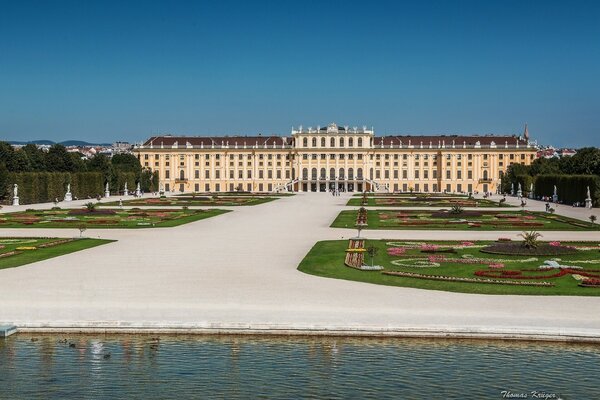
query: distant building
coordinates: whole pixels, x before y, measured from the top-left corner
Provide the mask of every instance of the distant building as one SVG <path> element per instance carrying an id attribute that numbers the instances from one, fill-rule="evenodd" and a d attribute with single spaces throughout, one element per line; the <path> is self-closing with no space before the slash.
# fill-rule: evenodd
<path id="1" fill-rule="evenodd" d="M 140 159 L 142 166 L 158 172 L 160 184 L 167 191 L 194 192 L 246 191 L 269 192 L 275 191 L 322 192 L 333 189 L 356 191 L 370 190 L 396 192 L 494 192 L 499 188 L 501 176 L 512 163 L 530 164 L 535 158 L 537 149 L 529 140 L 527 129 L 523 136 L 507 135 L 500 136 L 488 135 L 384 136 L 376 137 L 373 129 L 341 127 L 333 123 L 325 127 L 292 129 L 291 136 L 223 136 L 216 137 L 154 136 L 134 148 L 134 152 Z"/>
<path id="2" fill-rule="evenodd" d="M 117 141 L 112 144 L 112 145 L 111 149 L 113 154 L 130 153 L 133 147 L 132 143 L 126 142 Z"/>

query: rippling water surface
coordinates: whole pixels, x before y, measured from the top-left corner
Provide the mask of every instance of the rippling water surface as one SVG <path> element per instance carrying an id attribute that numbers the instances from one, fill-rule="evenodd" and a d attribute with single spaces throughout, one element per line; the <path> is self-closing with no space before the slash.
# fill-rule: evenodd
<path id="1" fill-rule="evenodd" d="M 19 334 L 0 341 L 0 399 L 83 399 L 259 398 L 488 399 L 501 399 L 503 390 L 531 395 L 534 390 L 561 395 L 563 399 L 600 399 L 600 346 L 544 343 L 491 342 L 447 340 L 243 337 L 102 335 L 98 336 L 68 335 L 33 335 Z"/>

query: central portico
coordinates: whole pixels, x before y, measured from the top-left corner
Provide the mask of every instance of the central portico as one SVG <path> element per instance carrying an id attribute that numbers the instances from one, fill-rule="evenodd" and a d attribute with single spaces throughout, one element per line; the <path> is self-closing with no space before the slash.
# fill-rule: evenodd
<path id="1" fill-rule="evenodd" d="M 292 129 L 292 134 L 295 153 L 294 175 L 298 178 L 294 185 L 294 191 L 324 192 L 330 190 L 351 191 L 360 191 L 371 189 L 371 185 L 365 179 L 364 171 L 368 170 L 369 159 L 368 152 L 373 146 L 374 131 L 365 127 L 360 128 L 356 127 L 340 126 L 333 122 L 325 127 L 314 127 Z"/>

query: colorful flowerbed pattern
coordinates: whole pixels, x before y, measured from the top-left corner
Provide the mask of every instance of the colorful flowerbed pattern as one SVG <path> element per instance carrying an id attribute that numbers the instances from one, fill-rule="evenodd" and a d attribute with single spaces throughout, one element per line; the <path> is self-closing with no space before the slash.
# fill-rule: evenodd
<path id="1" fill-rule="evenodd" d="M 499 207 L 500 203 L 493 200 L 468 198 L 468 196 L 435 194 L 428 195 L 422 194 L 369 194 L 366 198 L 366 204 L 363 204 L 363 197 L 352 197 L 347 204 L 349 206 L 363 206 L 398 207 L 451 207 L 457 205 L 463 207 Z M 510 207 L 504 204 L 504 207 Z"/>
<path id="2" fill-rule="evenodd" d="M 600 296 L 600 286 L 600 242 L 554 242 L 552 246 L 571 248 L 572 252 L 560 256 L 550 255 L 498 254 L 486 253 L 485 249 L 497 243 L 492 241 L 391 241 L 362 239 L 361 249 L 377 248 L 374 259 L 369 262 L 383 266 L 382 271 L 357 270 L 358 268 L 346 268 L 352 260 L 351 250 L 345 241 L 325 241 L 317 243 L 298 267 L 302 271 L 317 275 L 379 284 L 471 293 L 494 294 L 561 295 Z M 523 241 L 513 241 L 515 245 L 524 246 Z M 346 255 L 342 264 L 342 254 Z"/>
<path id="3" fill-rule="evenodd" d="M 172 206 L 247 206 L 260 204 L 278 199 L 281 196 L 254 195 L 236 195 L 232 194 L 228 195 L 208 194 L 187 194 L 168 197 L 150 197 L 127 200 L 124 200 L 120 203 L 116 201 L 105 203 L 101 203 L 100 206 L 106 206 L 113 207 L 122 205 L 125 206 L 149 206 L 153 207 Z"/>
<path id="4" fill-rule="evenodd" d="M 227 212 L 226 210 L 213 209 L 209 210 L 157 209 L 98 209 L 91 211 L 84 209 L 54 209 L 52 210 L 29 210 L 24 212 L 0 214 L 0 228 L 24 228 L 28 227 L 43 228 L 69 228 L 78 229 L 83 227 L 88 228 L 134 228 L 174 226 L 214 216 Z"/>
<path id="5" fill-rule="evenodd" d="M 76 251 L 110 242 L 106 240 L 92 239 L 66 238 L 0 238 L 0 269 L 14 267 Z"/>
<path id="6" fill-rule="evenodd" d="M 367 210 L 365 215 L 370 224 L 365 229 L 406 229 L 459 230 L 596 230 L 600 230 L 600 224 L 595 224 L 567 217 L 540 212 L 518 211 L 491 211 L 487 210 L 463 211 L 457 214 L 449 210 L 429 211 L 405 210 Z M 357 211 L 348 210 L 341 212 L 331 226 L 335 227 L 350 228 L 354 226 L 354 221 L 357 217 Z"/>
<path id="7" fill-rule="evenodd" d="M 401 269 L 394 271 L 384 271 L 383 274 L 416 278 L 460 282 L 540 286 L 554 286 L 551 280 L 575 273 L 585 279 L 600 279 L 600 269 L 583 268 L 586 264 L 600 267 L 600 247 L 597 243 L 593 245 L 565 244 L 572 252 L 565 258 L 537 257 L 524 257 L 517 255 L 496 256 L 484 253 L 485 249 L 495 244 L 487 242 L 455 242 L 433 243 L 406 241 L 408 242 L 386 242 L 388 256 L 392 257 L 390 269 Z M 485 268 L 472 270 L 474 277 L 460 276 L 449 274 L 424 274 L 412 271 L 423 268 L 443 268 L 463 272 L 467 269 L 462 266 Z M 558 247 L 564 246 L 559 242 L 551 242 L 551 246 Z M 523 268 L 532 265 L 537 265 L 537 268 Z M 521 246 L 520 242 L 514 245 Z"/>

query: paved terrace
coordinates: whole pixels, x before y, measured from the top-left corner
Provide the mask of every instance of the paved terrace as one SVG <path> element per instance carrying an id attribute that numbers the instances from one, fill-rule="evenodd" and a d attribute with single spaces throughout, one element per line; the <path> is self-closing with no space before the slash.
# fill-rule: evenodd
<path id="1" fill-rule="evenodd" d="M 298 194 L 252 207 L 235 207 L 234 212 L 173 228 L 88 230 L 87 236 L 117 239 L 117 242 L 17 268 L 0 270 L 0 323 L 13 323 L 22 328 L 63 329 L 190 329 L 198 331 L 274 330 L 283 332 L 372 334 L 463 335 L 528 337 L 534 335 L 550 338 L 600 338 L 600 297 L 497 296 L 465 294 L 383 286 L 310 276 L 297 271 L 296 267 L 317 240 L 349 238 L 355 231 L 328 227 L 348 200 L 349 195 L 334 197 L 326 193 Z M 500 236 L 517 237 L 517 232 L 365 231 L 367 237 L 397 239 L 494 239 Z M 0 229 L 0 236 L 73 236 L 77 232 L 61 229 Z M 600 240 L 600 232 L 544 232 L 544 239 Z M 3 212 L 11 211 L 11 207 L 4 207 Z"/>

